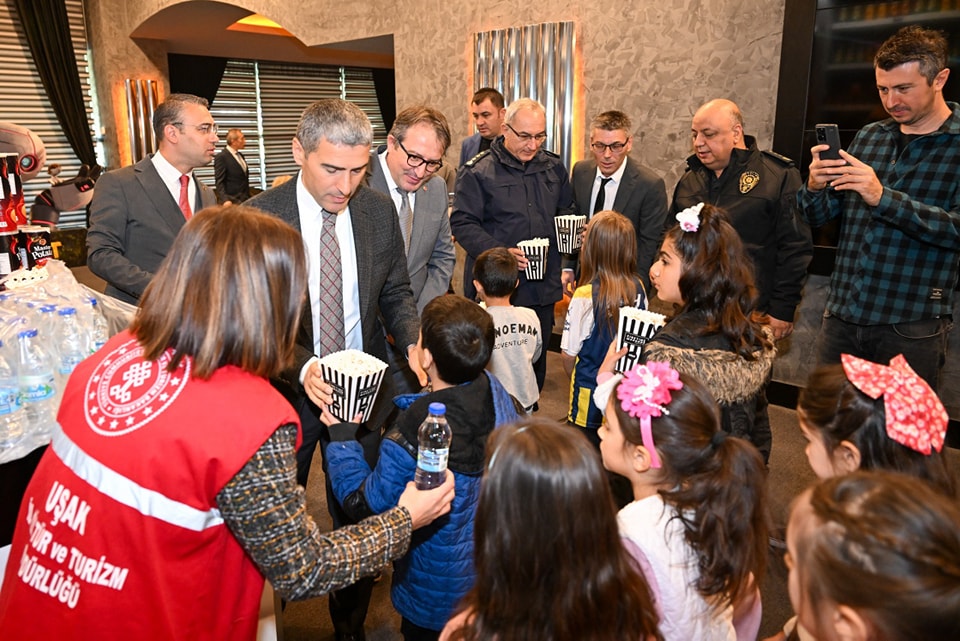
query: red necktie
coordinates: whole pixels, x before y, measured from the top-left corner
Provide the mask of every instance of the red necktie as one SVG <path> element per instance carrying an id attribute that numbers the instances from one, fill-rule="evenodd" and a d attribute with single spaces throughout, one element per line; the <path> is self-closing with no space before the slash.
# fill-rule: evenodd
<path id="1" fill-rule="evenodd" d="M 186 175 L 181 175 L 180 180 L 180 187 L 179 206 L 186 220 L 190 220 L 192 213 L 189 200 L 188 189 L 188 184 L 190 180 L 190 176 Z"/>

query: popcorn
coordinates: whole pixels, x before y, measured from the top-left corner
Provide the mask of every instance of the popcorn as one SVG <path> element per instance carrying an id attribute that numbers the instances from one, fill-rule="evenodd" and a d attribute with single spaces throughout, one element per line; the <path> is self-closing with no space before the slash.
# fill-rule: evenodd
<path id="1" fill-rule="evenodd" d="M 617 350 L 628 347 L 628 353 L 619 359 L 615 367 L 616 371 L 621 372 L 628 371 L 638 364 L 643 345 L 650 341 L 653 337 L 666 322 L 665 316 L 647 310 L 629 306 L 620 307 L 617 335 Z"/>
<path id="2" fill-rule="evenodd" d="M 360 422 L 368 421 L 388 364 L 359 350 L 344 350 L 329 354 L 318 360 L 324 380 L 333 388 L 333 400 L 328 408 L 335 417 L 344 422 L 352 421 L 358 413 L 362 414 Z"/>
<path id="3" fill-rule="evenodd" d="M 579 250 L 582 244 L 582 233 L 586 223 L 586 216 L 580 215 L 563 215 L 554 218 L 559 251 L 562 253 L 569 254 Z"/>
<path id="4" fill-rule="evenodd" d="M 530 240 L 520 241 L 517 245 L 524 253 L 528 261 L 528 265 L 525 271 L 527 279 L 533 281 L 538 281 L 543 279 L 545 271 L 548 251 L 550 243 L 549 238 L 535 238 Z"/>

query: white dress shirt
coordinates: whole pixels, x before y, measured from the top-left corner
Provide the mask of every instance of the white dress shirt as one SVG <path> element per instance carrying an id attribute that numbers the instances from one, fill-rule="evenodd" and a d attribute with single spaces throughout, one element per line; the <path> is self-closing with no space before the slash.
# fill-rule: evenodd
<path id="1" fill-rule="evenodd" d="M 377 156 L 381 165 L 388 189 L 388 194 L 394 202 L 395 208 L 399 215 L 402 203 L 399 191 L 399 187 L 394 180 L 386 162 L 386 156 L 389 151 L 385 150 Z M 408 193 L 409 204 L 412 212 L 415 207 L 416 191 Z M 422 184 L 426 184 L 425 180 Z"/>
<path id="2" fill-rule="evenodd" d="M 161 179 L 167 187 L 171 194 L 175 203 L 179 206 L 181 185 L 180 178 L 183 174 L 176 168 L 158 151 L 152 156 L 151 160 Z M 195 209 L 197 200 L 197 187 L 192 172 L 188 174 L 191 179 L 188 183 L 188 197 L 190 205 L 191 213 L 196 213 Z"/>
<path id="3" fill-rule="evenodd" d="M 349 205 L 337 216 L 336 231 L 341 257 L 345 347 L 349 349 L 363 350 L 363 343 L 360 310 L 357 257 Z M 320 239 L 322 224 L 321 207 L 307 190 L 302 180 L 302 175 L 298 174 L 297 183 L 297 199 L 302 236 L 305 244 L 308 268 L 308 285 L 312 314 L 314 345 L 314 353 L 324 357 L 319 352 L 320 330 L 317 310 L 320 294 L 319 271 L 314 266 L 319 265 Z"/>
<path id="4" fill-rule="evenodd" d="M 626 167 L 627 159 L 624 159 L 619 168 L 612 174 L 608 177 L 603 175 L 598 167 L 589 202 L 589 209 L 587 213 L 588 219 L 592 217 L 594 204 L 601 184 L 601 180 L 605 178 L 612 178 L 605 186 L 603 210 L 612 210 L 619 187 L 622 181 L 622 177 Z"/>

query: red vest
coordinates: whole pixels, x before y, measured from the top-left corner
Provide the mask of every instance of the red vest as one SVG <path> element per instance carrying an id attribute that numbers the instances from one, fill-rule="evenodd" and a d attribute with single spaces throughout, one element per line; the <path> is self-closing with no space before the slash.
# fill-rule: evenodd
<path id="1" fill-rule="evenodd" d="M 255 638 L 259 603 L 264 580 L 221 519 L 214 497 L 280 425 L 299 422 L 292 408 L 267 381 L 230 366 L 221 368 L 207 381 L 191 378 L 188 358 L 173 372 L 166 372 L 170 351 L 155 362 L 144 361 L 136 341 L 125 331 L 109 341 L 104 348 L 78 366 L 66 388 L 58 418 L 62 428 L 43 457 L 23 499 L 0 596 L 0 639 L 230 640 Z"/>

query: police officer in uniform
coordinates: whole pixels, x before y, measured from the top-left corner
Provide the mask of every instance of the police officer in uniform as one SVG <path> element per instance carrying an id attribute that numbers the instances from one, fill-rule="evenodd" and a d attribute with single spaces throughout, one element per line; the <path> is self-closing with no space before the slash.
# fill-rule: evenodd
<path id="1" fill-rule="evenodd" d="M 701 202 L 708 202 L 725 210 L 733 227 L 737 230 L 755 265 L 756 283 L 759 291 L 758 310 L 768 314 L 773 337 L 778 340 L 792 333 L 795 310 L 799 303 L 808 265 L 812 257 L 812 242 L 809 228 L 798 214 L 796 194 L 802 183 L 801 177 L 792 160 L 771 151 L 759 151 L 754 137 L 744 135 L 742 114 L 736 104 L 726 99 L 715 99 L 706 103 L 697 110 L 692 121 L 693 154 L 687 160 L 687 170 L 676 186 L 672 206 L 673 214 Z M 676 222 L 672 214 L 667 221 L 668 226 Z"/>

